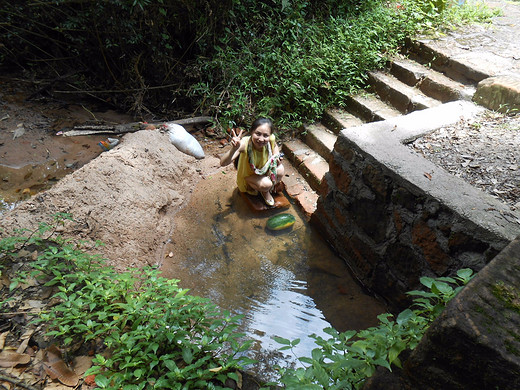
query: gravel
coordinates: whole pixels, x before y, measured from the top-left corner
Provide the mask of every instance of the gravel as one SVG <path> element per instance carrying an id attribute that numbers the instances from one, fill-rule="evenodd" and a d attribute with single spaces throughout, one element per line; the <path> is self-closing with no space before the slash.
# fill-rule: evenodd
<path id="1" fill-rule="evenodd" d="M 520 114 L 512 115 L 507 115 L 490 111 L 486 111 L 471 121 L 462 120 L 452 126 L 441 128 L 430 134 L 420 138 L 409 144 L 410 149 L 456 176 L 460 177 L 472 185 L 488 193 L 499 200 L 510 206 L 512 210 L 520 211 Z"/>

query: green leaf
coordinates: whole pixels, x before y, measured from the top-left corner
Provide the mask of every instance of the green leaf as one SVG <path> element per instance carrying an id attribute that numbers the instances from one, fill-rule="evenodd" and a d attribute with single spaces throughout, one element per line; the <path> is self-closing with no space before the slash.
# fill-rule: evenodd
<path id="1" fill-rule="evenodd" d="M 420 280 L 421 284 L 422 284 L 428 288 L 431 288 L 432 284 L 434 281 L 434 279 L 430 277 L 421 277 Z"/>
<path id="2" fill-rule="evenodd" d="M 152 343 L 147 347 L 150 349 L 155 353 L 157 353 L 158 347 L 159 349 L 159 344 L 157 343 Z"/>
<path id="3" fill-rule="evenodd" d="M 186 348 L 182 350 L 182 355 L 183 359 L 187 364 L 191 364 L 193 360 L 193 353 L 191 349 L 190 348 Z"/>
<path id="4" fill-rule="evenodd" d="M 314 371 L 314 374 L 320 385 L 326 388 L 330 385 L 330 377 L 323 367 L 317 364 L 316 363 L 313 367 Z"/>
<path id="5" fill-rule="evenodd" d="M 388 359 L 391 364 L 395 361 L 401 352 L 406 348 L 406 344 L 401 341 L 399 341 L 393 344 L 388 352 Z"/>
<path id="6" fill-rule="evenodd" d="M 323 353 L 321 349 L 317 348 L 316 348 L 311 351 L 312 360 L 313 359 L 318 362 L 320 362 L 323 358 Z"/>
<path id="7" fill-rule="evenodd" d="M 101 374 L 97 374 L 95 377 L 95 381 L 96 385 L 100 387 L 100 388 L 104 388 L 108 387 L 110 382 L 109 378 L 108 378 Z"/>
<path id="8" fill-rule="evenodd" d="M 277 336 L 272 336 L 272 339 L 276 342 L 280 344 L 285 345 L 291 346 L 291 341 L 287 339 Z"/>
<path id="9" fill-rule="evenodd" d="M 416 315 L 415 314 L 412 310 L 408 309 L 406 309 L 400 313 L 396 319 L 396 323 L 400 325 L 402 325 L 407 322 L 412 318 Z"/>
<path id="10" fill-rule="evenodd" d="M 167 369 L 171 371 L 179 370 L 174 360 L 165 360 L 164 363 Z"/>
<path id="11" fill-rule="evenodd" d="M 380 366 L 387 368 L 390 372 L 391 370 L 392 372 L 391 367 L 390 363 L 387 360 L 383 358 L 378 358 L 380 359 L 376 359 L 373 363 Z"/>
<path id="12" fill-rule="evenodd" d="M 461 269 L 457 271 L 457 275 L 459 279 L 463 284 L 467 284 L 471 279 L 473 276 L 473 270 L 472 270 L 468 268 L 464 268 L 466 269 Z"/>

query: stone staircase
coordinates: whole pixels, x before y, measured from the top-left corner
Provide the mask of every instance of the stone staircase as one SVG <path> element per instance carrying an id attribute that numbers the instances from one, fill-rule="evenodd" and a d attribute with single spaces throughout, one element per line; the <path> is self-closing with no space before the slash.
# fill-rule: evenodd
<path id="1" fill-rule="evenodd" d="M 339 132 L 344 129 L 361 125 L 370 122 L 382 121 L 423 109 L 430 108 L 455 100 L 471 100 L 478 82 L 488 76 L 472 71 L 463 69 L 463 65 L 455 61 L 449 61 L 445 56 L 423 42 L 409 41 L 407 53 L 393 58 L 383 70 L 371 71 L 368 75 L 368 85 L 366 90 L 347 98 L 344 108 L 329 108 L 319 122 L 304 125 L 304 130 L 300 138 L 285 142 L 282 146 L 282 150 L 285 154 L 288 174 L 286 182 L 288 195 L 296 201 L 306 215 L 311 215 L 315 210 L 322 180 L 329 169 L 328 159 L 331 154 Z"/>

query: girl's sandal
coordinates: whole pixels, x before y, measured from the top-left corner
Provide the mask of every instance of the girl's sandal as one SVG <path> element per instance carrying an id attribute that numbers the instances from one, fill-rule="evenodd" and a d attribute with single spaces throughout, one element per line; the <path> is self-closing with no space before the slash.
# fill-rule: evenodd
<path id="1" fill-rule="evenodd" d="M 273 197 L 272 196 L 268 190 L 265 195 L 263 192 L 260 192 L 265 202 L 268 206 L 274 206 L 275 202 Z M 266 197 L 269 196 L 269 198 Z"/>

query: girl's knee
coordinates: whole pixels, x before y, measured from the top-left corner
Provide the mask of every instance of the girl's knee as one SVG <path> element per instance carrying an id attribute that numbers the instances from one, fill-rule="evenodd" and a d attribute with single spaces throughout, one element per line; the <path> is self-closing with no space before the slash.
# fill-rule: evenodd
<path id="1" fill-rule="evenodd" d="M 254 175 L 253 176 L 249 176 L 245 178 L 249 186 L 254 189 L 258 191 L 264 192 L 269 190 L 272 186 L 273 184 L 270 178 L 266 176 L 262 176 Z"/>
<path id="2" fill-rule="evenodd" d="M 285 173 L 285 171 L 284 166 L 280 164 L 280 166 L 279 164 L 276 170 L 277 180 L 277 181 L 281 181 Z"/>
<path id="3" fill-rule="evenodd" d="M 269 191 L 273 185 L 273 183 L 269 177 L 263 177 L 258 183 L 258 190 L 262 192 Z"/>

